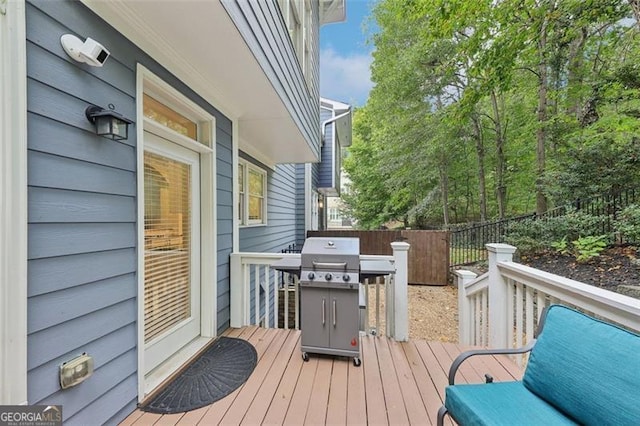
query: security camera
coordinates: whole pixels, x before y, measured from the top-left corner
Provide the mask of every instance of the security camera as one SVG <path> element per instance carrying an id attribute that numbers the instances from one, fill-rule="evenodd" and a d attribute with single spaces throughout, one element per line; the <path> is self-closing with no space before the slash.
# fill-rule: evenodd
<path id="1" fill-rule="evenodd" d="M 86 63 L 92 66 L 101 67 L 110 55 L 110 52 L 102 45 L 98 42 L 90 38 L 88 38 L 83 42 L 77 37 L 71 34 L 66 34 L 61 37 L 61 44 L 67 54 L 76 61 Z"/>

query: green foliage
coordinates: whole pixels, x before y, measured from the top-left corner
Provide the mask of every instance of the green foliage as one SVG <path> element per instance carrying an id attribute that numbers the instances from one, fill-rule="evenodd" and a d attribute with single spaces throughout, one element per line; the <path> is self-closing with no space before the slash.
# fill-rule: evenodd
<path id="1" fill-rule="evenodd" d="M 607 216 L 595 216 L 579 211 L 574 211 L 562 216 L 534 220 L 529 219 L 509 225 L 505 233 L 505 242 L 515 246 L 524 253 L 544 251 L 552 248 L 556 248 L 564 242 L 571 241 L 579 240 L 584 235 L 599 235 Z M 611 242 L 612 238 L 607 235 L 607 242 Z"/>
<path id="2" fill-rule="evenodd" d="M 608 236 L 604 235 L 600 235 L 598 236 L 591 236 L 581 237 L 574 241 L 572 243 L 577 253 L 576 257 L 579 262 L 585 262 L 597 256 L 606 248 L 607 244 L 606 240 Z"/>
<path id="3" fill-rule="evenodd" d="M 554 242 L 551 243 L 551 247 L 555 249 L 558 253 L 565 255 L 569 253 L 570 252 L 568 242 L 566 236 L 561 239 L 561 240 Z"/>
<path id="4" fill-rule="evenodd" d="M 586 2 L 582 0 L 498 2 L 490 0 L 378 0 L 372 11 L 378 31 L 370 37 L 375 49 L 371 69 L 374 86 L 365 107 L 355 112 L 354 141 L 344 165 L 352 183 L 344 197 L 347 208 L 363 228 L 376 228 L 390 220 L 398 220 L 416 228 L 518 215 L 536 210 L 537 193 L 545 194 L 554 205 L 560 205 L 640 180 L 640 54 L 640 26 L 634 23 L 628 2 L 604 0 Z M 514 225 L 509 237 L 517 247 L 549 248 L 552 242 L 573 241 L 583 235 L 598 235 L 600 231 L 579 232 L 579 217 L 563 221 L 551 219 L 531 222 L 531 232 Z"/>
<path id="5" fill-rule="evenodd" d="M 640 243 L 640 204 L 634 204 L 627 207 L 620 212 L 617 219 L 614 224 L 615 229 L 621 236 L 625 242 L 634 243 Z"/>

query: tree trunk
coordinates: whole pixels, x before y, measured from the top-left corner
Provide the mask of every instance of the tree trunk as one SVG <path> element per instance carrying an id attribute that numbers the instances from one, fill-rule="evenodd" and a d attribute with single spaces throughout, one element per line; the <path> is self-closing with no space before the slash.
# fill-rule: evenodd
<path id="1" fill-rule="evenodd" d="M 486 188 L 485 165 L 485 156 L 483 136 L 479 118 L 475 112 L 472 116 L 473 128 L 473 133 L 475 141 L 478 165 L 477 171 L 478 175 L 479 208 L 480 212 L 480 220 L 483 222 L 487 220 L 487 197 Z"/>
<path id="2" fill-rule="evenodd" d="M 501 116 L 496 94 L 494 90 L 491 91 L 491 100 L 494 116 L 494 121 L 496 149 L 496 195 L 498 206 L 499 219 L 505 218 L 506 212 L 506 186 L 504 181 L 506 169 L 506 161 L 504 151 L 504 135 L 502 127 Z"/>
<path id="3" fill-rule="evenodd" d="M 640 28 L 640 0 L 629 0 L 629 3 L 633 12 L 636 21 L 636 25 Z"/>
<path id="4" fill-rule="evenodd" d="M 547 211 L 547 200 L 544 191 L 544 177 L 546 157 L 545 148 L 547 134 L 546 130 L 547 112 L 547 93 L 548 83 L 546 54 L 548 21 L 545 20 L 541 27 L 538 43 L 539 57 L 538 73 L 539 77 L 538 94 L 538 104 L 537 115 L 538 127 L 536 133 L 536 139 L 537 143 L 536 148 L 537 167 L 536 182 L 536 213 L 539 215 Z"/>
<path id="5" fill-rule="evenodd" d="M 588 34 L 586 27 L 581 28 L 578 36 L 571 42 L 568 55 L 567 74 L 567 104 L 566 113 L 577 119 L 581 116 L 581 107 L 583 102 L 582 93 L 582 86 L 584 79 L 584 48 Z"/>
<path id="6" fill-rule="evenodd" d="M 442 164 L 442 160 L 439 165 L 440 182 L 441 190 L 442 201 L 443 211 L 443 218 L 444 226 L 446 226 L 450 223 L 449 208 L 449 203 L 448 196 L 449 188 L 447 169 L 446 165 Z"/>

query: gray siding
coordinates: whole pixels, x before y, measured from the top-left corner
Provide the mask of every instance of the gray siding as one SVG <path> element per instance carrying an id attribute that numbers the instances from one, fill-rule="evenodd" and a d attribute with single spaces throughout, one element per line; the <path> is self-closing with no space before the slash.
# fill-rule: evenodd
<path id="1" fill-rule="evenodd" d="M 333 179 L 334 173 L 333 163 L 334 147 L 335 142 L 334 137 L 335 123 L 330 123 L 324 127 L 324 142 L 321 151 L 321 160 L 318 171 L 319 175 L 318 188 L 333 188 L 334 183 Z M 333 117 L 332 111 L 322 108 L 320 118 L 321 123 Z"/>
<path id="2" fill-rule="evenodd" d="M 104 106 L 111 104 L 126 117 L 135 118 L 136 63 L 141 63 L 216 117 L 217 129 L 218 326 L 221 331 L 229 325 L 229 255 L 232 245 L 231 188 L 231 122 L 79 2 L 65 1 L 31 1 L 27 4 L 28 142 L 28 400 L 30 404 L 63 404 L 65 424 L 116 424 L 135 408 L 137 400 L 137 314 L 136 133 L 134 124 L 127 141 L 117 142 L 98 137 L 83 114 L 89 103 Z M 108 47 L 112 55 L 102 69 L 77 64 L 65 54 L 58 40 L 66 33 L 93 37 Z M 79 386 L 62 391 L 57 381 L 59 365 L 84 351 L 95 357 L 94 375 Z"/>
<path id="3" fill-rule="evenodd" d="M 241 157 L 253 163 L 267 171 L 267 226 L 255 226 L 241 227 L 239 237 L 240 251 L 257 252 L 279 252 L 291 244 L 296 242 L 296 167 L 292 164 L 277 165 L 275 170 L 270 169 L 240 152 Z"/>
<path id="4" fill-rule="evenodd" d="M 318 118 L 319 114 L 319 71 L 318 67 L 319 57 L 319 7 L 317 1 L 312 1 L 313 27 L 315 43 L 312 47 L 314 57 L 310 85 L 306 83 L 278 5 L 276 1 L 230 0 L 223 0 L 223 5 L 265 73 L 299 127 L 307 142 L 316 154 L 320 155 Z"/>
<path id="5" fill-rule="evenodd" d="M 217 144 L 216 148 L 217 206 L 217 260 L 217 327 L 219 333 L 230 327 L 230 274 L 229 261 L 233 248 L 233 201 L 232 190 L 233 186 L 232 179 L 233 174 L 232 157 L 232 147 L 231 126 L 223 128 L 218 127 L 216 138 Z"/>
<path id="6" fill-rule="evenodd" d="M 239 235 L 240 252 L 280 252 L 297 241 L 297 211 L 296 200 L 298 184 L 296 180 L 297 174 L 297 167 L 293 164 L 285 164 L 277 165 L 274 171 L 241 152 L 240 157 L 262 168 L 267 171 L 267 226 L 257 226 L 241 227 Z M 252 270 L 252 283 L 256 273 L 260 275 L 260 283 L 269 279 L 272 283 L 276 278 L 276 272 L 268 268 L 262 268 L 258 271 Z M 255 309 L 255 289 L 252 287 L 250 294 L 250 322 L 254 323 L 256 314 Z M 260 310 L 259 317 L 265 313 L 264 303 L 266 295 L 261 288 L 260 293 Z M 270 311 L 273 312 L 275 294 L 272 286 L 268 298 L 271 307 Z M 269 326 L 274 326 L 274 318 Z"/>
<path id="7" fill-rule="evenodd" d="M 306 237 L 305 220 L 305 164 L 298 164 L 295 166 L 296 176 L 296 236 L 295 243 L 301 246 L 303 244 Z"/>

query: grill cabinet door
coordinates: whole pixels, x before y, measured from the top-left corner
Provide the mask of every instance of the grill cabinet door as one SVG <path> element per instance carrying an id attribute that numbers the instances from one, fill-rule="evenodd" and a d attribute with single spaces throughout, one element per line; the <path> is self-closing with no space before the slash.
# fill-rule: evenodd
<path id="1" fill-rule="evenodd" d="M 302 331 L 301 342 L 302 346 L 329 347 L 330 329 L 329 324 L 330 320 L 329 299 L 329 289 L 323 288 L 305 287 L 301 293 L 301 327 Z"/>
<path id="2" fill-rule="evenodd" d="M 332 348 L 340 350 L 354 351 L 359 349 L 359 303 L 357 290 L 341 289 L 334 288 L 330 290 L 328 305 L 330 324 L 330 343 Z"/>

